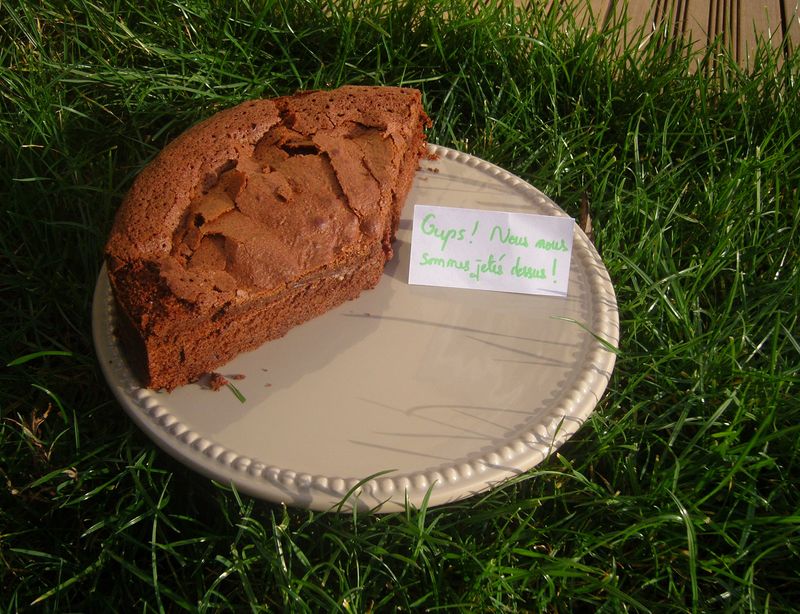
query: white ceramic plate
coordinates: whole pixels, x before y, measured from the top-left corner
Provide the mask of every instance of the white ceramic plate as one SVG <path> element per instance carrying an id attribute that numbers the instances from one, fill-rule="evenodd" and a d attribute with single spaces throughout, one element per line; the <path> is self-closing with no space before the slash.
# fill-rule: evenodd
<path id="1" fill-rule="evenodd" d="M 387 512 L 402 509 L 404 503 L 438 505 L 473 495 L 537 465 L 575 432 L 593 411 L 609 380 L 615 358 L 594 335 L 616 347 L 618 340 L 618 314 L 613 286 L 596 251 L 576 224 L 567 298 L 417 286 L 407 284 L 413 207 L 415 203 L 565 215 L 554 203 L 529 184 L 490 163 L 445 147 L 429 146 L 438 159 L 423 161 L 408 199 L 395 246 L 395 255 L 378 287 L 219 369 L 224 375 L 243 374 L 245 379 L 233 382 L 247 400 L 241 403 L 227 387 L 214 392 L 192 383 L 167 394 L 142 388 L 131 374 L 114 333 L 115 310 L 104 268 L 98 278 L 93 305 L 93 332 L 98 357 L 108 383 L 126 412 L 157 445 L 194 470 L 256 497 L 319 510 L 363 508 Z"/>

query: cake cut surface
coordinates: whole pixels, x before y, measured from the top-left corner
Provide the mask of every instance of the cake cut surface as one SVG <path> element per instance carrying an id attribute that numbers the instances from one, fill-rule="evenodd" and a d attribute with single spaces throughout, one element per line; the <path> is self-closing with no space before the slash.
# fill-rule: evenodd
<path id="1" fill-rule="evenodd" d="M 241 352 L 252 349 L 376 285 L 392 252 L 392 244 L 404 203 L 425 147 L 424 129 L 430 124 L 417 89 L 349 86 L 329 91 L 304 92 L 275 99 L 250 101 L 220 112 L 186 131 L 166 147 L 138 176 L 118 211 L 106 248 L 106 260 L 112 291 L 118 307 L 118 334 L 135 372 L 147 387 L 171 390 L 219 367 Z"/>

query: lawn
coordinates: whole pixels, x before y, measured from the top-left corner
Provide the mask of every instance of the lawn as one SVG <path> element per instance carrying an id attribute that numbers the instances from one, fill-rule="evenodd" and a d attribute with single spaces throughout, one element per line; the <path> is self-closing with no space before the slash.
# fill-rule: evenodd
<path id="1" fill-rule="evenodd" d="M 800 600 L 800 203 L 800 56 L 761 46 L 751 69 L 740 69 L 716 46 L 700 57 L 676 53 L 659 36 L 626 42 L 614 24 L 602 34 L 576 28 L 568 6 L 554 15 L 490 7 L 476 14 L 455 2 L 192 1 L 94 2 L 84 0 L 0 2 L 0 331 L 0 610 L 71 611 L 524 611 L 573 612 L 797 611 Z M 92 346 L 90 302 L 111 220 L 134 176 L 165 144 L 195 122 L 240 101 L 347 83 L 406 85 L 420 88 L 433 123 L 428 139 L 489 160 L 537 186 L 574 217 L 589 203 L 595 242 L 617 291 L 622 335 L 615 370 L 598 408 L 572 439 L 537 467 L 492 491 L 447 506 L 374 516 L 307 511 L 255 500 L 194 474 L 158 450 L 130 421 L 105 385 Z"/>

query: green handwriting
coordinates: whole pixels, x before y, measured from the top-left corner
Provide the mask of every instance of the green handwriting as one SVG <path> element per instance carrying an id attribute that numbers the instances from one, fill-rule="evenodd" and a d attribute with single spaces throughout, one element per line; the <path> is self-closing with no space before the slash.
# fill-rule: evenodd
<path id="1" fill-rule="evenodd" d="M 498 276 L 503 275 L 503 268 L 501 262 L 505 257 L 504 253 L 496 260 L 494 255 L 490 254 L 486 261 L 484 262 L 480 259 L 477 260 L 473 272 L 469 274 L 471 278 L 479 282 L 481 274 L 488 273 Z"/>
<path id="2" fill-rule="evenodd" d="M 458 261 L 452 258 L 446 259 L 439 257 L 432 257 L 427 252 L 423 252 L 421 261 L 418 263 L 422 266 L 436 266 L 442 268 L 453 268 L 467 272 L 470 267 L 470 260 Z"/>
<path id="3" fill-rule="evenodd" d="M 541 249 L 548 251 L 558 251 L 567 252 L 568 248 L 564 239 L 549 241 L 543 240 L 545 239 L 541 239 L 536 242 L 535 247 Z"/>
<path id="4" fill-rule="evenodd" d="M 518 236 L 511 233 L 511 228 L 506 228 L 504 229 L 497 225 L 495 225 L 492 230 L 490 236 L 490 241 L 497 239 L 504 244 L 517 245 L 523 247 L 528 247 L 529 245 L 527 236 L 522 235 Z"/>
<path id="5" fill-rule="evenodd" d="M 464 240 L 465 236 L 465 229 L 443 228 L 436 227 L 435 221 L 436 217 L 434 213 L 429 213 L 422 219 L 421 229 L 423 233 L 437 237 L 441 242 L 441 251 L 445 250 L 448 242 L 453 239 L 460 241 Z"/>
<path id="6" fill-rule="evenodd" d="M 511 274 L 517 277 L 531 279 L 545 279 L 547 278 L 545 270 L 542 268 L 535 268 L 524 265 L 520 261 L 520 257 L 517 257 L 516 261 L 511 270 Z"/>

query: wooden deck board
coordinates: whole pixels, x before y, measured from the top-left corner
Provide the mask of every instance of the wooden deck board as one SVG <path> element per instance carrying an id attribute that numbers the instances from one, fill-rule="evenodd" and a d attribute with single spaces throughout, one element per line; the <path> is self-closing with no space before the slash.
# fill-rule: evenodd
<path id="1" fill-rule="evenodd" d="M 675 47 L 687 46 L 694 51 L 701 51 L 711 45 L 720 44 L 730 49 L 738 63 L 752 69 L 753 56 L 758 40 L 767 40 L 775 48 L 783 48 L 785 55 L 800 47 L 800 0 L 584 0 L 584 11 L 579 9 L 577 23 L 579 27 L 607 27 L 625 19 L 626 40 L 631 40 L 635 37 L 659 35 Z M 535 5 L 551 10 L 558 8 L 558 0 L 515 0 L 517 5 L 527 7 Z"/>

